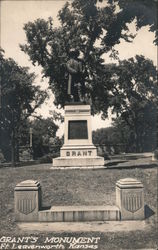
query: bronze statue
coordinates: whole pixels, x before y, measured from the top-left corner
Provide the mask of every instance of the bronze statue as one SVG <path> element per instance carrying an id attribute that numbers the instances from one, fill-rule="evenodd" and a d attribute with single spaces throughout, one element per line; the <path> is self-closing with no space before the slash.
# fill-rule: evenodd
<path id="1" fill-rule="evenodd" d="M 79 52 L 78 50 L 71 50 L 70 53 L 70 59 L 66 64 L 69 75 L 68 82 L 68 87 L 67 94 L 70 95 L 72 101 L 79 102 L 79 101 L 83 101 L 84 89 L 83 71 L 82 64 L 81 60 L 78 58 L 80 53 Z"/>

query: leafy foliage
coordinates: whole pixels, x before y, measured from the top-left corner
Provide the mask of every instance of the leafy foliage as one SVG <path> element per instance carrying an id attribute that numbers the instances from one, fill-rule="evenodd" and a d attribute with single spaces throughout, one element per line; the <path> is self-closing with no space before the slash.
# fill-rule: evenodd
<path id="1" fill-rule="evenodd" d="M 21 148 L 25 147 L 29 147 L 30 141 L 30 128 L 32 128 L 32 148 L 33 158 L 35 159 L 47 156 L 52 160 L 52 156 L 56 153 L 59 153 L 61 145 L 63 144 L 62 142 L 63 140 L 56 136 L 56 133 L 59 127 L 55 124 L 54 119 L 54 117 L 50 117 L 45 119 L 41 117 L 38 117 L 37 119 L 31 120 L 28 119 L 25 124 L 26 125 L 22 127 L 21 133 L 22 135 L 20 139 L 20 144 Z"/>
<path id="2" fill-rule="evenodd" d="M 98 149 L 101 149 L 105 154 L 105 152 L 109 154 L 107 155 L 118 153 L 128 152 L 128 147 L 129 143 L 128 141 L 129 129 L 126 124 L 122 124 L 119 126 L 118 122 L 116 126 L 116 122 L 113 126 L 105 128 L 98 129 L 95 131 L 93 131 L 93 142 L 96 146 L 97 144 Z M 123 123 L 123 121 L 121 122 Z"/>
<path id="3" fill-rule="evenodd" d="M 58 127 L 54 122 L 55 121 L 51 118 L 46 118 L 48 119 L 37 119 L 31 122 L 31 126 L 33 129 L 33 150 L 34 156 L 35 158 L 40 157 L 46 154 L 50 153 L 50 149 L 51 141 L 52 138 L 55 138 Z"/>
<path id="4" fill-rule="evenodd" d="M 142 152 L 146 152 L 153 151 L 157 146 L 157 140 L 156 133 L 157 135 L 156 129 L 157 131 L 156 124 L 157 126 L 156 119 L 156 112 L 155 108 L 154 111 L 151 107 L 147 107 L 149 108 L 144 109 L 144 113 L 141 113 L 139 117 L 137 118 L 137 122 L 136 127 L 134 126 L 129 126 L 129 124 L 124 120 L 120 117 L 116 119 L 115 120 L 113 124 L 114 129 L 114 133 L 118 140 L 126 145 L 125 150 L 127 152 L 138 152 L 136 153 Z"/>
<path id="5" fill-rule="evenodd" d="M 69 100 L 69 96 L 67 94 L 68 73 L 66 67 L 66 63 L 69 59 L 70 49 L 79 49 L 84 71 L 84 78 L 87 96 L 91 99 L 93 113 L 98 113 L 102 111 L 105 117 L 107 114 L 107 110 L 109 106 L 110 90 L 114 87 L 111 83 L 112 79 L 111 78 L 113 73 L 111 70 L 111 65 L 107 65 L 105 66 L 103 58 L 105 53 L 110 52 L 112 57 L 116 58 L 117 54 L 113 47 L 115 44 L 119 43 L 120 38 L 127 40 L 128 32 L 128 27 L 125 25 L 120 28 L 120 35 L 117 37 L 109 37 L 107 32 L 111 27 L 117 17 L 116 6 L 113 4 L 108 4 L 104 7 L 99 7 L 96 0 L 91 0 L 85 1 L 81 0 L 74 0 L 71 4 L 67 3 L 65 5 L 59 12 L 58 16 L 61 26 L 58 28 L 53 27 L 53 22 L 51 18 L 46 21 L 42 19 L 38 19 L 34 22 L 29 22 L 23 26 L 26 33 L 27 42 L 25 45 L 21 45 L 21 49 L 28 54 L 34 65 L 36 63 L 43 67 L 43 74 L 48 77 L 50 86 L 55 96 L 55 104 L 58 105 L 64 106 L 65 102 Z"/>
<path id="6" fill-rule="evenodd" d="M 116 75 L 116 79 L 115 90 L 112 94 L 116 97 L 110 100 L 113 107 L 113 112 L 117 114 L 127 125 L 130 133 L 130 137 L 133 142 L 133 147 L 135 151 L 142 151 L 142 145 L 144 145 L 153 139 L 153 149 L 156 145 L 155 138 L 156 138 L 157 124 L 157 114 L 158 94 L 157 75 L 157 71 L 151 60 L 146 59 L 142 56 L 137 55 L 135 58 L 131 58 L 127 60 L 121 61 L 119 65 L 115 69 Z M 147 146 L 143 146 L 143 148 L 147 148 Z M 150 143 L 150 150 L 151 148 L 151 141 Z"/>
<path id="7" fill-rule="evenodd" d="M 103 144 L 107 145 L 110 144 L 115 144 L 119 142 L 117 139 L 118 139 L 118 138 L 114 136 L 114 131 L 113 127 L 109 127 L 105 128 L 97 129 L 95 132 L 94 130 L 92 134 L 93 136 L 93 143 L 96 144 L 102 145 Z"/>
<path id="8" fill-rule="evenodd" d="M 115 4 L 119 5 L 120 10 L 119 11 L 116 19 L 116 23 L 113 24 L 108 31 L 110 37 L 114 35 L 119 34 L 120 30 L 119 27 L 123 26 L 127 23 L 128 23 L 132 22 L 136 17 L 136 26 L 137 30 L 145 26 L 149 25 L 149 29 L 151 32 L 155 32 L 155 38 L 154 43 L 158 45 L 158 34 L 157 19 L 157 15 L 158 1 L 156 0 L 127 0 L 129 1 L 123 0 L 109 0 L 108 2 L 112 4 Z"/>
<path id="9" fill-rule="evenodd" d="M 131 23 L 136 17 L 137 23 L 137 30 L 148 23 L 152 32 L 156 29 L 156 1 L 152 0 L 150 5 L 147 0 L 131 0 L 127 1 L 121 0 L 109 0 L 105 5 L 103 1 L 91 0 L 75 0 L 70 3 L 68 1 L 59 12 L 58 17 L 61 25 L 56 29 L 53 25 L 53 20 L 50 18 L 46 21 L 42 19 L 38 19 L 34 22 L 29 22 L 23 26 L 26 33 L 27 44 L 21 45 L 21 49 L 28 54 L 33 64 L 38 64 L 42 66 L 44 76 L 49 78 L 50 87 L 55 95 L 55 99 L 54 103 L 58 106 L 64 107 L 65 102 L 69 100 L 69 96 L 67 94 L 68 73 L 66 69 L 66 62 L 68 61 L 71 48 L 72 49 L 79 49 L 84 68 L 84 79 L 86 87 L 86 91 L 87 95 L 91 101 L 93 114 L 102 112 L 104 119 L 107 115 L 107 110 L 110 105 L 111 107 L 111 99 L 114 105 L 115 103 L 115 98 L 111 95 L 111 91 L 114 91 L 114 81 L 113 77 L 114 73 L 112 69 L 111 65 L 106 65 L 103 59 L 104 55 L 108 52 L 110 52 L 112 58 L 118 58 L 117 53 L 114 49 L 114 45 L 119 44 L 121 39 L 123 39 L 128 42 L 132 41 L 134 37 L 132 34 L 129 34 L 128 24 Z M 103 4 L 99 4 L 99 2 L 103 2 Z"/>
<path id="10" fill-rule="evenodd" d="M 91 103 L 92 110 L 92 114 L 101 113 L 103 118 L 107 118 L 107 111 L 110 106 L 113 113 L 116 113 L 124 123 L 128 126 L 127 130 L 130 130 L 131 136 L 135 141 L 138 146 L 137 150 L 141 150 L 142 139 L 147 130 L 153 129 L 149 120 L 155 124 L 157 98 L 156 69 L 151 61 L 141 56 L 137 56 L 128 60 L 119 61 L 119 65 L 110 64 L 106 64 L 103 59 L 105 54 L 109 52 L 111 57 L 118 59 L 117 51 L 114 50 L 114 46 L 120 43 L 121 38 L 128 42 L 132 42 L 134 35 L 129 33 L 128 24 L 136 19 L 136 24 L 137 30 L 144 26 L 149 25 L 150 31 L 156 31 L 155 43 L 157 43 L 156 9 L 157 1 L 139 0 L 131 0 L 127 1 L 123 0 L 108 0 L 105 5 L 104 1 L 90 0 L 75 0 L 70 3 L 66 3 L 63 8 L 59 11 L 58 17 L 61 25 L 56 29 L 53 25 L 53 20 L 50 18 L 46 21 L 42 19 L 38 19 L 34 22 L 25 23 L 24 29 L 26 33 L 27 43 L 21 46 L 22 50 L 27 53 L 34 64 L 38 64 L 42 66 L 44 76 L 49 78 L 49 84 L 55 96 L 55 105 L 63 107 L 65 103 L 69 98 L 67 91 L 68 74 L 66 68 L 66 62 L 68 61 L 71 49 L 78 49 L 80 52 L 80 56 L 83 64 L 86 93 Z M 150 120 L 149 113 L 153 114 Z"/>
<path id="11" fill-rule="evenodd" d="M 58 18 L 60 22 L 60 26 L 57 28 L 54 27 L 52 18 L 50 18 L 46 21 L 42 19 L 38 19 L 34 22 L 29 22 L 23 26 L 26 33 L 27 44 L 21 45 L 21 49 L 28 54 L 33 64 L 38 64 L 42 66 L 44 76 L 49 78 L 49 84 L 55 96 L 55 105 L 63 107 L 65 102 L 69 100 L 67 93 L 68 73 L 66 67 L 66 62 L 68 61 L 71 49 L 79 49 L 84 71 L 83 75 L 86 87 L 86 92 L 88 97 L 91 101 L 93 114 L 102 112 L 104 119 L 107 115 L 107 110 L 110 105 L 111 100 L 115 103 L 110 92 L 114 90 L 113 81 L 114 70 L 113 72 L 111 65 L 106 65 L 103 59 L 104 55 L 109 51 L 111 57 L 118 58 L 117 51 L 114 50 L 114 45 L 119 44 L 121 39 L 123 39 L 128 42 L 132 41 L 134 37 L 132 34 L 129 34 L 128 24 L 132 22 L 136 16 L 137 22 L 137 29 L 141 28 L 144 25 L 150 24 L 150 30 L 153 31 L 156 29 L 156 14 L 155 9 L 156 1 L 152 0 L 150 5 L 148 1 L 142 0 L 137 1 L 135 0 L 126 1 L 122 0 L 109 0 L 105 5 L 103 1 L 91 0 L 75 0 L 70 3 L 68 1 L 58 13 Z M 103 2 L 103 4 L 99 4 L 99 2 Z"/>
<path id="12" fill-rule="evenodd" d="M 134 58 L 130 58 L 127 60 L 119 61 L 119 65 L 113 65 L 112 69 L 115 73 L 113 76 L 113 89 L 111 92 L 111 98 L 109 102 L 112 112 L 118 115 L 114 123 L 114 128 L 110 128 L 104 129 L 98 131 L 94 138 L 100 143 L 106 144 L 110 143 L 114 144 L 121 143 L 125 143 L 127 146 L 126 151 L 131 152 L 136 152 L 149 151 L 154 149 L 157 145 L 156 139 L 157 137 L 157 127 L 158 111 L 157 113 L 158 97 L 157 70 L 152 61 L 147 59 L 142 56 L 135 55 L 137 56 Z"/>
<path id="13" fill-rule="evenodd" d="M 113 112 L 118 114 L 122 114 L 126 115 L 128 110 L 133 110 L 143 108 L 147 103 L 154 102 L 156 105 L 157 99 L 158 90 L 157 79 L 157 72 L 156 68 L 151 60 L 147 59 L 143 56 L 136 55 L 135 58 L 130 58 L 127 60 L 119 61 L 119 65 L 117 66 L 114 65 L 115 77 L 114 91 L 112 92 L 113 96 L 111 100 L 111 104 L 113 107 Z"/>
<path id="14" fill-rule="evenodd" d="M 2 49 L 0 52 L 0 74 L 1 98 L 0 121 L 1 144 L 2 147 L 6 147 L 5 143 L 11 144 L 12 152 L 12 159 L 15 160 L 15 150 L 18 150 L 18 145 L 20 134 L 20 128 L 24 125 L 26 120 L 36 109 L 38 107 L 42 104 L 46 96 L 46 93 L 40 90 L 39 87 L 32 85 L 35 79 L 35 75 L 33 73 L 29 73 L 28 68 L 18 66 L 16 62 L 10 58 L 5 60 Z"/>

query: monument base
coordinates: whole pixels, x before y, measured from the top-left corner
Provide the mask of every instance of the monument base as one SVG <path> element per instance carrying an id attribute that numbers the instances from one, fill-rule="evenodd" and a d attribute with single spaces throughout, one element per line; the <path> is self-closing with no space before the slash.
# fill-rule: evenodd
<path id="1" fill-rule="evenodd" d="M 64 145 L 60 150 L 60 157 L 56 158 L 53 159 L 53 167 L 52 165 L 51 169 L 58 167 L 85 167 L 104 166 L 104 158 L 99 156 L 97 156 L 97 151 L 96 147 L 92 144 L 90 145 Z"/>
<path id="2" fill-rule="evenodd" d="M 70 167 L 74 168 L 79 167 L 85 167 L 83 168 L 89 167 L 100 166 L 104 167 L 104 158 L 97 156 L 97 148 L 93 145 L 92 141 L 91 118 L 91 108 L 89 104 L 81 103 L 71 103 L 65 106 L 65 115 L 64 119 L 65 121 L 64 144 L 60 151 L 60 157 L 53 159 L 53 165 L 51 169 L 58 167 L 63 167 L 65 168 Z"/>
<path id="3" fill-rule="evenodd" d="M 83 157 L 78 158 L 70 157 L 60 157 L 53 159 L 53 166 L 50 168 L 53 169 L 53 167 L 84 167 L 88 166 L 86 167 L 93 166 L 91 167 L 96 166 L 104 166 L 104 158 L 102 157 L 97 156 L 93 157 L 87 157 L 81 158 Z"/>

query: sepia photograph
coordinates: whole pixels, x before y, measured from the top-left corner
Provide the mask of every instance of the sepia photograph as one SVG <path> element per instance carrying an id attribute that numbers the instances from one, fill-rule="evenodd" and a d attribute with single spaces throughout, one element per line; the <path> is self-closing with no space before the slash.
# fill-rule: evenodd
<path id="1" fill-rule="evenodd" d="M 158 80 L 157 52 L 158 38 L 158 0 L 0 0 L 0 250 L 78 249 L 119 250 L 158 250 Z"/>

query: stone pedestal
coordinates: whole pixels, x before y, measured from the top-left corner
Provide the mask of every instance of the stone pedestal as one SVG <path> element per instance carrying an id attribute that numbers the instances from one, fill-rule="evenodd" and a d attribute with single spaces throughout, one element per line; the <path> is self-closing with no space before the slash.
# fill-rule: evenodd
<path id="1" fill-rule="evenodd" d="M 37 181 L 31 180 L 27 180 L 17 184 L 17 185 L 14 190 L 15 200 L 15 217 L 16 221 L 26 221 L 24 222 L 31 221 L 37 221 L 38 219 L 38 211 L 40 210 L 41 204 L 41 187 L 39 182 Z"/>
<path id="2" fill-rule="evenodd" d="M 126 178 L 124 179 L 120 179 L 116 184 L 116 205 L 119 207 L 121 215 L 121 220 L 140 220 L 144 219 L 144 193 L 143 184 L 139 181 L 135 179 L 130 178 Z"/>
<path id="3" fill-rule="evenodd" d="M 73 167 L 82 166 L 103 166 L 104 164 L 104 158 L 102 157 L 97 156 L 97 150 L 95 146 L 93 145 L 92 141 L 91 118 L 91 112 L 90 105 L 87 104 L 77 103 L 65 105 L 65 123 L 64 140 L 64 144 L 60 151 L 60 157 L 53 159 L 53 167 Z"/>

